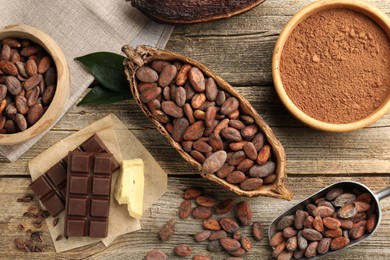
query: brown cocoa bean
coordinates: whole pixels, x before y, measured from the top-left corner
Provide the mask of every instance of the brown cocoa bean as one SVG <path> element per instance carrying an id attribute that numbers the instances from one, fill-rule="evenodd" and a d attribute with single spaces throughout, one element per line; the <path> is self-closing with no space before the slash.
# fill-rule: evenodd
<path id="1" fill-rule="evenodd" d="M 219 151 L 215 152 L 208 157 L 203 164 L 203 171 L 207 173 L 214 173 L 221 169 L 225 162 L 227 157 L 227 155 L 225 151 Z"/>
<path id="2" fill-rule="evenodd" d="M 209 106 L 211 107 L 208 107 L 205 113 L 205 120 L 204 118 L 206 126 L 210 127 L 214 122 L 216 116 L 217 110 L 218 109 L 214 106 Z"/>
<path id="3" fill-rule="evenodd" d="M 243 150 L 243 148 L 247 142 L 248 141 L 241 141 L 237 142 L 231 142 L 229 145 L 230 150 L 234 151 L 238 151 Z"/>
<path id="4" fill-rule="evenodd" d="M 191 65 L 187 63 L 182 66 L 178 74 L 177 73 L 176 81 L 176 85 L 181 86 L 185 84 L 187 82 L 188 78 L 188 74 L 189 70 L 193 67 Z"/>
<path id="5" fill-rule="evenodd" d="M 237 205 L 236 212 L 238 218 L 243 226 L 247 226 L 251 225 L 252 221 L 252 211 L 250 206 L 248 202 L 246 201 L 242 201 Z"/>
<path id="6" fill-rule="evenodd" d="M 223 150 L 224 148 L 223 142 L 221 138 L 218 134 L 214 133 L 213 132 L 210 136 L 210 138 L 209 143 L 212 148 L 212 151 L 217 152 L 215 151 Z"/>
<path id="7" fill-rule="evenodd" d="M 51 65 L 51 58 L 48 56 L 44 56 L 39 62 L 37 66 L 37 72 L 40 74 L 44 74 L 48 70 Z"/>
<path id="8" fill-rule="evenodd" d="M 189 188 L 184 191 L 183 198 L 187 200 L 194 199 L 201 195 L 202 193 L 203 192 L 199 189 L 195 188 Z"/>
<path id="9" fill-rule="evenodd" d="M 31 46 L 27 46 L 22 49 L 20 53 L 23 56 L 28 57 L 34 55 L 36 55 L 41 49 L 41 47 L 36 45 L 29 45 Z"/>
<path id="10" fill-rule="evenodd" d="M 38 103 L 39 96 L 40 94 L 40 88 L 38 87 L 31 89 L 30 92 L 28 96 L 26 94 L 27 99 L 27 103 L 28 107 L 30 107 L 37 103 Z"/>
<path id="11" fill-rule="evenodd" d="M 220 134 L 222 130 L 223 129 L 228 126 L 229 120 L 230 119 L 223 119 L 223 120 L 219 122 L 219 123 L 216 127 L 214 131 L 214 133 L 220 135 Z"/>
<path id="12" fill-rule="evenodd" d="M 37 65 L 35 61 L 36 60 L 30 59 L 29 58 L 26 62 L 26 66 L 25 64 L 27 75 L 28 73 L 29 77 L 31 77 L 37 74 L 38 73 L 37 70 Z"/>
<path id="13" fill-rule="evenodd" d="M 180 204 L 178 214 L 181 219 L 187 219 L 191 214 L 191 201 L 189 200 L 185 200 Z"/>
<path id="14" fill-rule="evenodd" d="M 265 164 L 261 166 L 257 165 L 255 165 L 249 170 L 249 174 L 251 177 L 264 178 L 274 173 L 275 171 L 276 165 L 274 162 L 270 161 Z"/>
<path id="15" fill-rule="evenodd" d="M 161 72 L 163 67 L 167 65 L 170 65 L 170 63 L 166 61 L 162 60 L 154 60 L 153 62 L 152 60 L 151 67 L 152 69 L 159 73 Z"/>
<path id="16" fill-rule="evenodd" d="M 217 97 L 218 91 L 217 85 L 216 84 L 213 78 L 208 78 L 205 83 L 205 92 L 207 99 L 207 100 L 211 101 L 215 101 Z"/>
<path id="17" fill-rule="evenodd" d="M 199 120 L 203 120 L 204 122 L 205 116 L 205 112 L 201 110 L 197 109 L 198 110 L 195 110 L 193 114 L 195 118 L 195 119 Z"/>
<path id="18" fill-rule="evenodd" d="M 335 199 L 343 193 L 343 189 L 341 188 L 332 188 L 332 189 L 328 191 L 326 195 L 326 199 L 329 201 L 331 201 Z"/>
<path id="19" fill-rule="evenodd" d="M 186 100 L 186 96 L 185 89 L 182 87 L 178 87 L 175 92 L 175 98 L 174 98 L 176 103 L 179 107 L 183 107 L 185 104 Z"/>
<path id="20" fill-rule="evenodd" d="M 316 230 L 308 228 L 305 228 L 302 232 L 302 236 L 308 240 L 311 241 L 318 241 L 322 239 L 322 234 Z"/>
<path id="21" fill-rule="evenodd" d="M 2 42 L 3 46 L 7 45 L 11 48 L 20 48 L 21 46 L 20 40 L 19 42 L 18 40 L 11 38 L 6 38 L 2 40 L 1 39 L 1 44 Z"/>
<path id="22" fill-rule="evenodd" d="M 241 135 L 239 131 L 231 127 L 224 127 L 221 132 L 221 136 L 229 141 L 238 142 L 238 141 L 242 141 L 242 139 Z"/>
<path id="23" fill-rule="evenodd" d="M 142 83 L 138 84 L 138 90 L 140 93 L 144 93 L 143 92 L 152 88 L 158 87 L 156 83 L 150 83 L 140 82 Z"/>
<path id="24" fill-rule="evenodd" d="M 236 110 L 234 111 L 229 114 L 228 115 L 229 118 L 233 120 L 237 119 L 239 117 L 240 113 L 240 111 L 238 110 Z"/>
<path id="25" fill-rule="evenodd" d="M 354 194 L 350 193 L 344 193 L 339 196 L 333 201 L 334 206 L 338 207 L 342 207 L 347 204 L 352 203 L 355 201 L 356 197 Z"/>
<path id="26" fill-rule="evenodd" d="M 241 171 L 245 173 L 254 165 L 254 162 L 251 160 L 249 159 L 245 159 L 237 165 L 237 170 Z"/>
<path id="27" fill-rule="evenodd" d="M 37 103 L 30 107 L 29 111 L 28 109 L 27 118 L 27 122 L 31 125 L 35 124 L 43 115 L 44 114 L 44 110 L 41 104 Z"/>
<path id="28" fill-rule="evenodd" d="M 172 132 L 172 136 L 173 140 L 177 142 L 181 142 L 183 139 L 184 134 L 190 124 L 188 120 L 185 118 L 179 118 L 174 122 Z"/>
<path id="29" fill-rule="evenodd" d="M 257 125 L 253 124 L 248 126 L 247 126 L 241 130 L 241 134 L 244 139 L 247 140 L 252 140 L 257 133 L 258 132 L 258 128 Z"/>
<path id="30" fill-rule="evenodd" d="M 226 93 L 224 91 L 220 90 L 218 93 L 215 101 L 218 106 L 222 106 L 226 100 Z"/>
<path id="31" fill-rule="evenodd" d="M 350 240 L 348 238 L 344 237 L 338 237 L 333 239 L 332 240 L 330 245 L 330 249 L 333 251 L 335 251 L 343 248 L 349 244 Z"/>
<path id="32" fill-rule="evenodd" d="M 191 100 L 191 105 L 193 109 L 198 109 L 205 103 L 206 99 L 206 97 L 204 93 L 198 93 L 194 95 Z"/>
<path id="33" fill-rule="evenodd" d="M 342 236 L 342 230 L 339 228 L 333 230 L 331 229 L 327 229 L 324 233 L 325 236 L 328 237 L 334 238 Z"/>
<path id="34" fill-rule="evenodd" d="M 42 96 L 42 103 L 45 105 L 49 105 L 53 99 L 55 94 L 56 88 L 54 85 L 48 85 L 45 90 Z"/>
<path id="35" fill-rule="evenodd" d="M 238 184 L 244 181 L 245 179 L 246 178 L 244 173 L 239 171 L 234 171 L 230 173 L 229 173 L 227 177 L 226 176 L 226 181 L 231 184 Z"/>
<path id="36" fill-rule="evenodd" d="M 366 228 L 368 232 L 372 232 L 375 229 L 377 221 L 376 216 L 374 213 L 373 215 L 369 216 L 366 223 Z"/>
<path id="37" fill-rule="evenodd" d="M 323 217 L 323 222 L 324 226 L 328 228 L 329 229 L 337 229 L 341 227 L 341 225 L 340 221 L 335 218 L 329 217 L 325 217 L 324 219 Z"/>
<path id="38" fill-rule="evenodd" d="M 311 242 L 308 246 L 305 251 L 305 256 L 306 258 L 310 258 L 316 256 L 317 252 L 318 242 Z"/>
<path id="39" fill-rule="evenodd" d="M 302 231 L 301 229 L 298 233 L 297 237 L 297 241 L 299 249 L 301 250 L 305 250 L 307 248 L 308 244 L 308 243 L 307 239 L 302 236 Z"/>
<path id="40" fill-rule="evenodd" d="M 233 209 L 234 204 L 234 200 L 230 199 L 228 199 L 221 202 L 217 205 L 215 210 L 216 214 L 225 214 L 229 212 Z"/>
<path id="41" fill-rule="evenodd" d="M 311 216 L 307 216 L 304 223 L 304 228 L 311 228 L 309 229 L 313 228 L 313 224 L 314 218 Z"/>
<path id="42" fill-rule="evenodd" d="M 227 161 L 229 165 L 233 165 L 233 166 L 237 165 L 241 162 L 246 158 L 246 155 L 244 151 L 240 151 L 233 153 L 229 159 Z"/>
<path id="43" fill-rule="evenodd" d="M 194 117 L 192 108 L 190 104 L 186 103 L 183 107 L 183 110 L 191 125 L 192 124 L 195 122 L 195 118 Z"/>
<path id="44" fill-rule="evenodd" d="M 353 222 L 351 220 L 347 219 L 338 219 L 338 220 L 340 223 L 340 227 L 344 229 L 348 229 L 352 228 Z"/>
<path id="45" fill-rule="evenodd" d="M 165 124 L 169 122 L 170 120 L 169 116 L 162 111 L 160 110 L 156 110 L 152 112 L 153 117 L 159 122 Z"/>
<path id="46" fill-rule="evenodd" d="M 237 98 L 233 97 L 229 97 L 222 105 L 220 111 L 222 114 L 227 115 L 237 110 L 238 110 L 239 104 L 239 100 Z"/>
<path id="47" fill-rule="evenodd" d="M 193 218 L 198 219 L 207 219 L 212 215 L 212 211 L 211 208 L 201 206 L 197 206 L 199 207 L 194 208 L 192 212 L 192 214 Z"/>
<path id="48" fill-rule="evenodd" d="M 322 201 L 318 203 L 317 206 L 326 206 L 331 208 L 334 209 L 334 206 L 328 201 Z"/>
<path id="49" fill-rule="evenodd" d="M 210 235 L 208 239 L 210 241 L 218 240 L 222 238 L 227 237 L 227 235 L 226 231 L 222 230 L 218 230 L 220 231 L 212 232 Z"/>
<path id="50" fill-rule="evenodd" d="M 228 252 L 235 251 L 241 248 L 241 246 L 240 242 L 236 240 L 231 238 L 225 237 L 226 238 L 221 238 L 220 241 L 221 246 Z"/>
<path id="51" fill-rule="evenodd" d="M 257 133 L 252 140 L 252 142 L 254 145 L 257 151 L 261 151 L 259 150 L 264 146 L 265 142 L 265 138 L 263 133 L 261 132 L 259 133 Z"/>
<path id="52" fill-rule="evenodd" d="M 165 87 L 171 84 L 171 83 L 176 76 L 177 72 L 177 68 L 173 65 L 165 65 L 167 66 L 163 66 L 160 74 L 158 79 L 158 83 L 161 87 Z M 171 95 L 171 99 L 172 98 L 175 96 Z"/>
<path id="53" fill-rule="evenodd" d="M 183 257 L 188 256 L 192 254 L 192 250 L 194 249 L 188 245 L 184 244 L 180 244 L 180 245 L 175 246 L 174 251 L 175 255 Z M 176 67 L 175 68 L 176 70 Z"/>
<path id="54" fill-rule="evenodd" d="M 219 241 L 220 240 L 216 240 L 209 242 L 207 246 L 207 250 L 211 252 L 218 252 L 223 250 L 223 249 Z"/>
<path id="55" fill-rule="evenodd" d="M 234 220 L 230 218 L 225 217 L 220 219 L 220 224 L 223 230 L 224 230 L 228 233 L 233 234 L 239 230 L 239 225 Z"/>
<path id="56" fill-rule="evenodd" d="M 363 213 L 357 213 L 355 217 L 354 216 L 352 220 L 354 224 L 355 223 L 356 223 L 362 220 L 366 220 L 367 218 L 367 213 L 361 212 Z"/>
<path id="57" fill-rule="evenodd" d="M 270 158 L 271 152 L 271 147 L 268 145 L 264 145 L 262 149 L 259 151 L 258 156 L 256 160 L 259 165 L 263 165 L 267 163 L 268 159 Z"/>
<path id="58" fill-rule="evenodd" d="M 357 208 L 355 203 L 349 203 L 340 208 L 337 213 L 337 216 L 341 218 L 346 219 L 351 218 L 356 216 L 357 212 Z"/>
<path id="59" fill-rule="evenodd" d="M 0 84 L 0 100 L 4 100 L 7 94 L 7 86 L 3 84 Z"/>
<path id="60" fill-rule="evenodd" d="M 43 78 L 41 74 L 35 74 L 27 79 L 27 80 L 23 82 L 22 86 L 26 92 L 36 87 Z"/>
<path id="61" fill-rule="evenodd" d="M 27 78 L 30 76 L 27 73 L 26 69 L 25 64 L 26 63 L 22 62 L 18 61 L 20 62 L 16 62 L 16 64 L 15 64 L 17 68 L 20 75 L 25 78 Z"/>
<path id="62" fill-rule="evenodd" d="M 367 193 L 363 193 L 361 194 L 357 197 L 356 198 L 355 202 L 358 201 L 369 203 L 371 203 L 372 198 L 371 194 Z"/>
<path id="63" fill-rule="evenodd" d="M 20 129 L 18 130 L 25 131 L 23 130 L 27 129 L 27 122 L 25 118 L 22 114 L 18 113 L 17 113 L 15 117 L 15 122 L 17 126 Z"/>
<path id="64" fill-rule="evenodd" d="M 153 87 L 144 91 L 140 94 L 140 98 L 143 103 L 147 103 L 157 98 L 157 97 L 161 95 L 162 89 L 159 87 Z"/>
<path id="65" fill-rule="evenodd" d="M 234 119 L 229 121 L 229 126 L 234 128 L 240 131 L 241 130 L 247 126 L 241 121 L 236 119 Z"/>
<path id="66" fill-rule="evenodd" d="M 248 178 L 241 182 L 240 184 L 240 188 L 243 190 L 247 191 L 251 191 L 259 189 L 263 183 L 263 180 L 259 178 Z"/>
<path id="67" fill-rule="evenodd" d="M 303 210 L 297 210 L 295 214 L 294 224 L 295 228 L 299 230 L 303 228 L 303 226 L 305 219 L 305 214 Z"/>
<path id="68" fill-rule="evenodd" d="M 1 60 L 0 63 L 0 70 L 6 75 L 17 76 L 18 74 L 18 70 L 14 63 L 11 62 L 7 60 Z"/>
<path id="69" fill-rule="evenodd" d="M 45 85 L 47 86 L 52 85 L 56 83 L 56 73 L 55 68 L 52 67 L 51 66 L 45 74 Z"/>
<path id="70" fill-rule="evenodd" d="M 313 204 L 310 203 L 306 205 L 306 209 L 309 214 L 312 215 L 314 210 L 316 209 L 316 206 Z"/>
<path id="71" fill-rule="evenodd" d="M 15 103 L 8 103 L 5 109 L 5 112 L 8 117 L 11 115 L 15 115 L 17 113 L 17 109 L 15 105 Z"/>
<path id="72" fill-rule="evenodd" d="M 5 44 L 4 44 L 1 49 L 0 58 L 0 60 L 8 61 L 10 58 L 11 53 L 11 49 L 9 45 Z"/>
<path id="73" fill-rule="evenodd" d="M 174 233 L 175 231 L 175 221 L 174 219 L 170 219 L 160 230 L 159 232 L 159 236 L 161 240 L 166 241 L 170 239 Z"/>
<path id="74" fill-rule="evenodd" d="M 287 227 L 283 229 L 283 237 L 287 239 L 297 235 L 298 231 L 292 227 Z"/>
<path id="75" fill-rule="evenodd" d="M 162 91 L 163 97 L 165 100 L 166 101 L 172 101 L 171 94 L 171 88 L 169 86 L 165 86 L 167 87 L 164 87 Z"/>
<path id="76" fill-rule="evenodd" d="M 15 96 L 20 94 L 22 89 L 20 82 L 16 77 L 12 76 L 8 76 L 6 77 L 4 82 L 7 87 L 7 91 L 11 94 Z"/>
<path id="77" fill-rule="evenodd" d="M 318 245 L 317 250 L 318 253 L 321 254 L 326 254 L 329 250 L 332 239 L 330 238 L 322 238 Z"/>
<path id="78" fill-rule="evenodd" d="M 232 166 L 228 164 L 224 164 L 221 168 L 221 169 L 217 171 L 216 175 L 220 178 L 222 179 L 226 178 L 226 176 L 234 170 L 234 166 Z"/>
<path id="79" fill-rule="evenodd" d="M 198 151 L 204 153 L 208 153 L 212 152 L 212 147 L 205 142 L 203 141 L 198 140 L 193 143 L 193 148 Z"/>
<path id="80" fill-rule="evenodd" d="M 282 234 L 282 232 L 278 232 L 276 233 L 271 237 L 270 242 L 270 246 L 274 247 L 283 242 L 284 242 L 283 232 Z"/>
<path id="81" fill-rule="evenodd" d="M 353 239 L 358 239 L 365 234 L 366 229 L 366 225 L 367 221 L 363 220 L 359 222 L 354 224 L 352 228 L 349 231 L 349 236 Z"/>
<path id="82" fill-rule="evenodd" d="M 278 257 L 286 248 L 286 242 L 282 242 L 282 243 L 276 246 L 272 253 L 272 257 Z"/>
<path id="83" fill-rule="evenodd" d="M 324 229 L 324 224 L 322 218 L 318 216 L 316 216 L 313 221 L 313 228 L 319 232 L 322 232 Z"/>
<path id="84" fill-rule="evenodd" d="M 19 95 L 15 97 L 15 105 L 19 113 L 24 115 L 25 114 L 27 113 L 29 109 L 27 105 L 27 99 L 23 96 Z"/>
<path id="85" fill-rule="evenodd" d="M 253 223 L 252 228 L 252 234 L 253 236 L 256 241 L 260 241 L 264 236 L 264 233 L 262 225 L 260 222 L 257 221 Z"/>
<path id="86" fill-rule="evenodd" d="M 371 206 L 369 203 L 360 201 L 355 201 L 354 204 L 356 205 L 357 213 L 365 212 L 369 210 Z"/>
<path id="87" fill-rule="evenodd" d="M 136 77 L 139 81 L 149 83 L 156 82 L 159 78 L 159 77 L 156 71 L 149 67 L 145 66 L 138 68 L 136 72 Z"/>
<path id="88" fill-rule="evenodd" d="M 252 247 L 252 244 L 249 238 L 245 236 L 242 236 L 240 240 L 241 247 L 247 252 L 251 251 Z"/>
<path id="89" fill-rule="evenodd" d="M 221 229 L 221 227 L 218 221 L 219 220 L 213 219 L 215 218 L 211 218 L 206 220 L 203 222 L 203 227 L 208 230 L 213 231 L 217 231 Z"/>
<path id="90" fill-rule="evenodd" d="M 315 208 L 312 213 L 314 217 L 319 216 L 322 218 L 327 217 L 329 217 L 333 215 L 334 211 L 335 210 L 326 206 L 319 206 Z"/>
<path id="91" fill-rule="evenodd" d="M 163 252 L 159 250 L 155 249 L 152 249 L 154 250 L 149 251 L 145 257 L 145 260 L 168 260 L 168 256 Z"/>
<path id="92" fill-rule="evenodd" d="M 194 235 L 194 239 L 198 242 L 204 241 L 208 239 L 210 237 L 211 231 L 209 230 L 206 230 L 198 232 Z"/>
<path id="93" fill-rule="evenodd" d="M 202 164 L 204 163 L 206 159 L 205 155 L 204 155 L 200 152 L 195 150 L 191 150 L 193 151 L 190 151 L 190 155 L 199 163 Z"/>
<path id="94" fill-rule="evenodd" d="M 204 132 L 204 136 L 206 136 L 206 137 L 211 135 L 212 134 L 219 123 L 219 121 L 217 120 L 213 120 L 213 121 L 209 127 L 206 127 L 205 131 Z"/>
<path id="95" fill-rule="evenodd" d="M 257 158 L 257 151 L 253 143 L 252 142 L 248 142 L 244 145 L 243 149 L 247 157 L 252 160 L 256 160 Z"/>
<path id="96" fill-rule="evenodd" d="M 271 184 L 275 182 L 277 178 L 276 174 L 272 174 L 268 176 L 263 179 L 263 184 Z"/>
<path id="97" fill-rule="evenodd" d="M 184 115 L 183 110 L 182 108 L 177 106 L 173 101 L 163 101 L 162 104 L 162 111 L 168 115 L 173 117 L 176 118 L 182 118 Z"/>
<path id="98" fill-rule="evenodd" d="M 286 247 L 288 251 L 292 251 L 292 252 L 296 250 L 298 247 L 297 238 L 298 237 L 294 236 L 288 239 L 286 243 Z"/>
<path id="99" fill-rule="evenodd" d="M 196 93 L 194 89 L 192 87 L 189 81 L 188 80 L 185 84 L 184 89 L 185 87 L 186 95 L 186 100 L 188 100 L 192 99 L 192 98 Z"/>
<path id="100" fill-rule="evenodd" d="M 188 127 L 183 136 L 184 140 L 196 141 L 197 140 L 203 135 L 205 129 L 205 125 L 203 121 L 198 121 Z"/>
<path id="101" fill-rule="evenodd" d="M 287 227 L 292 226 L 294 224 L 295 216 L 293 215 L 289 215 L 282 217 L 277 224 L 277 230 L 282 230 Z"/>
<path id="102" fill-rule="evenodd" d="M 201 206 L 208 207 L 212 208 L 212 207 L 216 206 L 217 202 L 215 198 L 208 196 L 198 196 L 195 200 L 197 204 Z"/>
<path id="103" fill-rule="evenodd" d="M 286 250 L 282 252 L 281 252 L 277 258 L 277 260 L 288 260 L 292 258 L 293 254 L 294 253 L 290 251 L 286 251 Z"/>
<path id="104" fill-rule="evenodd" d="M 7 106 L 7 99 L 3 99 L 0 104 L 0 113 L 1 115 L 6 108 Z"/>
<path id="105" fill-rule="evenodd" d="M 205 90 L 205 80 L 204 76 L 202 72 L 199 68 L 195 67 L 193 67 L 189 70 L 188 75 L 188 77 L 191 84 L 194 90 L 198 92 L 204 92 Z"/>

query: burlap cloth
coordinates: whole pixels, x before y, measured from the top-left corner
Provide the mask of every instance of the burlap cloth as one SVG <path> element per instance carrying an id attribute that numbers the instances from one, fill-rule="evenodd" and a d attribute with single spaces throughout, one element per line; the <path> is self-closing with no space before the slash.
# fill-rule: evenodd
<path id="1" fill-rule="evenodd" d="M 124 0 L 58 0 L 54 1 L 46 0 L 35 1 L 29 0 L 0 0 L 1 11 L 0 20 L 0 27 L 12 24 L 25 24 L 33 26 L 49 34 L 58 44 L 66 56 L 69 65 L 71 77 L 71 86 L 70 97 L 64 108 L 61 118 L 65 113 L 76 101 L 93 80 L 92 76 L 85 71 L 73 58 L 99 51 L 107 51 L 121 53 L 121 47 L 129 42 L 133 45 L 146 44 L 160 48 L 164 48 L 172 31 L 173 27 L 159 24 L 151 21 L 137 10 Z M 15 161 L 47 133 L 46 132 L 24 143 L 10 146 L 0 146 L 0 152 L 11 161 Z"/>

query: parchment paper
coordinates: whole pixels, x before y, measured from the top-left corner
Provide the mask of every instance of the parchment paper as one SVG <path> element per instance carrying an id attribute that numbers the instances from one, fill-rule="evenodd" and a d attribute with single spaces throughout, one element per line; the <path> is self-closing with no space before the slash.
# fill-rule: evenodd
<path id="1" fill-rule="evenodd" d="M 111 114 L 57 143 L 30 161 L 29 164 L 30 173 L 33 181 L 37 178 L 84 141 L 96 132 L 102 140 L 120 163 L 125 159 L 129 159 L 140 158 L 144 160 L 145 174 L 145 186 L 144 201 L 144 210 L 146 210 L 162 196 L 166 192 L 167 186 L 167 178 L 166 174 L 151 155 L 137 139 L 115 115 Z M 127 205 L 119 205 L 114 198 L 114 189 L 119 172 L 115 172 L 112 177 L 111 198 L 109 220 L 108 237 L 103 239 L 98 238 L 80 237 L 74 237 L 64 238 L 59 241 L 55 241 L 58 236 L 64 234 L 64 227 L 65 211 L 58 216 L 60 219 L 56 227 L 52 227 L 53 219 L 51 216 L 46 220 L 56 251 L 61 252 L 101 241 L 106 247 L 117 237 L 124 234 L 138 230 L 141 228 L 139 221 L 129 216 L 127 209 Z"/>

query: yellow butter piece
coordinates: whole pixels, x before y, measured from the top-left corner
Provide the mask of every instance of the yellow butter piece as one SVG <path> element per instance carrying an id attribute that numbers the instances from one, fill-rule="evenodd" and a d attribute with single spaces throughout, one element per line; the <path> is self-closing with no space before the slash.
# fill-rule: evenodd
<path id="1" fill-rule="evenodd" d="M 144 164 L 142 159 L 133 159 L 131 160 L 124 160 L 122 166 L 121 170 L 120 175 L 116 184 L 115 193 L 115 197 L 119 204 L 127 204 L 129 213 L 129 215 L 139 220 L 142 216 L 143 210 L 144 178 Z"/>

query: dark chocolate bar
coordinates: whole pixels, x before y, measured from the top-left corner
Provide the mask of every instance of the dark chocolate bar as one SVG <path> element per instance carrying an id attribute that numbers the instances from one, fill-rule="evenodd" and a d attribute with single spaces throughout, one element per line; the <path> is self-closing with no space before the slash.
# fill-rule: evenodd
<path id="1" fill-rule="evenodd" d="M 66 191 L 67 175 L 67 161 L 68 155 L 47 171 L 30 184 L 31 189 L 38 195 L 38 197 L 45 207 L 53 217 L 58 216 L 65 208 Z M 84 142 L 80 146 L 75 149 L 77 151 L 90 152 L 109 153 L 109 151 L 97 134 L 94 134 Z M 113 172 L 120 167 L 119 163 L 114 159 L 113 166 Z"/>
<path id="2" fill-rule="evenodd" d="M 115 159 L 112 154 L 106 153 L 83 152 L 73 151 L 68 156 L 66 209 L 65 226 L 65 236 L 81 236 L 98 237 L 103 238 L 107 236 L 108 230 L 108 221 L 110 200 L 111 188 L 111 179 L 113 171 L 113 166 Z"/>

